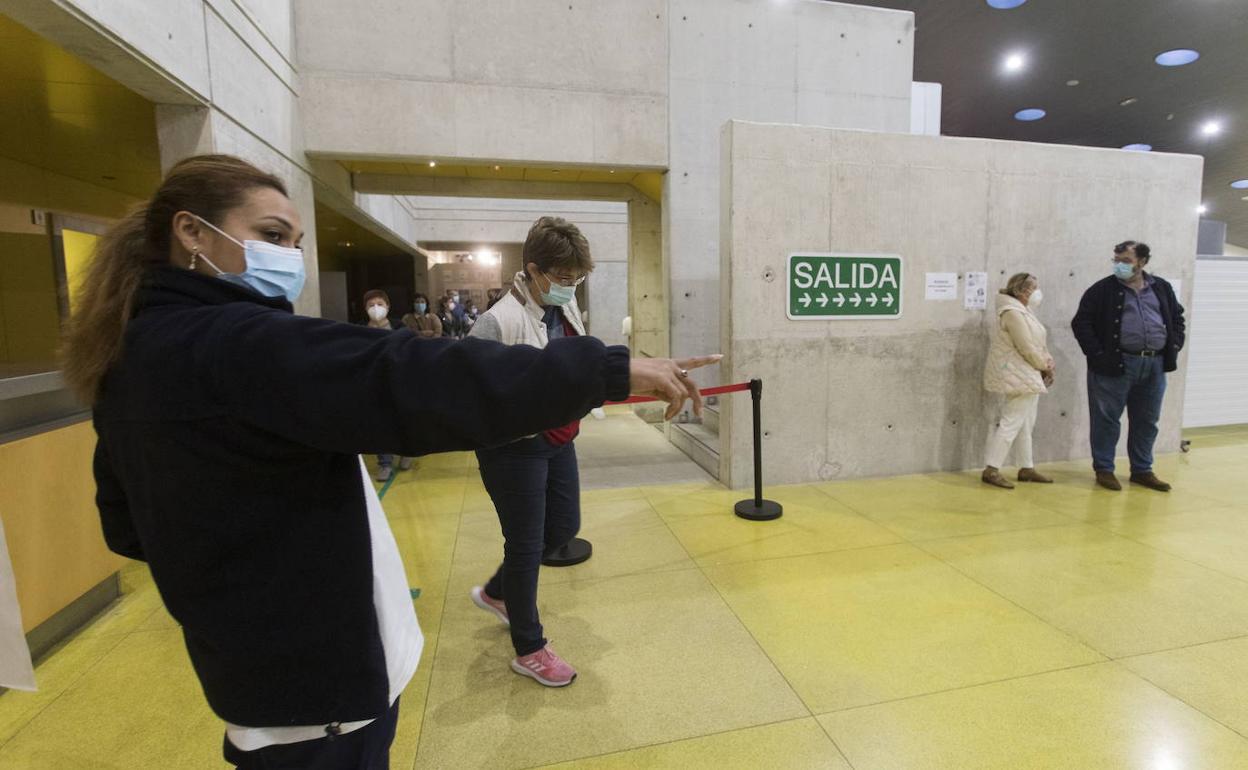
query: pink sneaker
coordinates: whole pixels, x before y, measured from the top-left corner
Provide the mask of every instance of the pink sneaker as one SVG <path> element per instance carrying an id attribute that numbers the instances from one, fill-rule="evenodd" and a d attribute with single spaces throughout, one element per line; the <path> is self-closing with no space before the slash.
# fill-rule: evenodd
<path id="1" fill-rule="evenodd" d="M 489 612 L 494 615 L 505 624 L 509 625 L 509 619 L 504 601 L 494 599 L 484 592 L 482 587 L 478 586 L 471 589 L 471 596 L 474 603 L 480 608 Z"/>
<path id="2" fill-rule="evenodd" d="M 511 663 L 511 668 L 519 674 L 530 677 L 542 684 L 549 687 L 562 687 L 571 684 L 577 675 L 576 671 L 562 659 L 548 645 L 535 653 L 515 658 Z"/>

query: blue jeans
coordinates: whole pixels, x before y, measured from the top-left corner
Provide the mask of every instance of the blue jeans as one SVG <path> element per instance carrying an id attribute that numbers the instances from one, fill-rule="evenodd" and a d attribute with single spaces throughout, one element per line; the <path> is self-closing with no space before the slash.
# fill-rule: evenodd
<path id="1" fill-rule="evenodd" d="M 1162 356 L 1148 358 L 1124 354 L 1125 372 L 1117 377 L 1104 376 L 1088 370 L 1087 378 L 1090 412 L 1090 436 L 1094 470 L 1101 472 L 1114 472 L 1116 450 L 1121 430 L 1121 417 L 1125 407 L 1129 418 L 1128 451 L 1132 474 L 1152 472 L 1153 453 L 1166 385 Z"/>
<path id="2" fill-rule="evenodd" d="M 484 587 L 487 596 L 505 601 L 510 622 L 510 633 L 517 657 L 541 650 L 546 644 L 537 608 L 538 575 L 543 555 L 567 544 L 580 530 L 579 474 L 574 443 L 554 448 L 542 435 L 501 447 L 477 452 L 482 480 L 495 506 L 505 540 L 503 563 Z"/>

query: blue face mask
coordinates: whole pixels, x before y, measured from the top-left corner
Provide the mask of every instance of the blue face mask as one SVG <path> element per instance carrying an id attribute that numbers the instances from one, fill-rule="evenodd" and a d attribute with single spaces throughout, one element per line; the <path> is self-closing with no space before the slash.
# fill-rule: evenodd
<path id="1" fill-rule="evenodd" d="M 541 292 L 541 299 L 544 305 L 561 306 L 566 305 L 572 301 L 575 295 L 576 287 L 564 286 L 547 277 L 551 281 L 549 292 Z"/>
<path id="2" fill-rule="evenodd" d="M 423 302 L 415 303 L 415 309 L 417 313 L 422 314 L 426 312 L 427 308 L 427 304 Z"/>
<path id="3" fill-rule="evenodd" d="M 1115 262 L 1113 266 L 1113 272 L 1116 277 L 1124 281 L 1131 279 L 1135 273 L 1134 267 L 1129 264 L 1121 262 Z"/>
<path id="4" fill-rule="evenodd" d="M 223 236 L 243 248 L 246 266 L 243 274 L 227 273 L 218 268 L 204 253 L 198 255 L 217 272 L 219 278 L 250 289 L 266 297 L 285 297 L 291 304 L 298 298 L 306 281 L 305 268 L 301 249 L 284 247 L 262 241 L 248 240 L 241 243 L 214 225 L 197 216 L 197 219 Z"/>

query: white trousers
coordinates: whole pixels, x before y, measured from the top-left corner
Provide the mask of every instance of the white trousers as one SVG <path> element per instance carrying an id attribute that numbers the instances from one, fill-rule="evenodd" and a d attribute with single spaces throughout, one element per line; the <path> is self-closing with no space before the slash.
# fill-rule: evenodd
<path id="1" fill-rule="evenodd" d="M 986 454 L 986 465 L 997 468 L 1003 467 L 1011 445 L 1016 445 L 1016 457 L 1020 468 L 1034 468 L 1032 434 L 1036 420 L 1039 400 L 1039 394 L 1024 395 L 1006 397 L 999 421 L 989 432 Z"/>

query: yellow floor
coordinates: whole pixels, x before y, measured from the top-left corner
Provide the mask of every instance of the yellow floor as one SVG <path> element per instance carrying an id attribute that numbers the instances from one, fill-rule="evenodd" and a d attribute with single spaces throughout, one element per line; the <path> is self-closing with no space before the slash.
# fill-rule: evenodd
<path id="1" fill-rule="evenodd" d="M 754 524 L 731 516 L 731 504 L 743 495 L 707 484 L 594 490 L 585 494 L 585 534 L 595 543 L 595 558 L 576 568 L 543 571 L 541 605 L 549 637 L 582 675 L 568 690 L 548 690 L 510 672 L 507 631 L 470 603 L 468 590 L 488 576 L 501 552 L 499 529 L 469 454 L 427 458 L 399 477 L 384 500 L 407 564 L 428 646 L 418 674 L 404 695 L 393 768 L 853 768 L 857 770 L 929 768 L 1248 768 L 1248 428 L 1198 432 L 1191 453 L 1161 458 L 1157 473 L 1177 485 L 1169 496 L 1134 487 L 1115 494 L 1093 487 L 1085 462 L 1046 466 L 1058 483 L 1007 492 L 986 488 L 970 472 L 769 489 L 786 507 L 781 521 Z M 41 693 L 0 695 L 0 767 L 53 769 L 220 768 L 221 727 L 200 696 L 179 637 L 143 568 L 125 572 L 125 598 L 37 667 Z"/>

